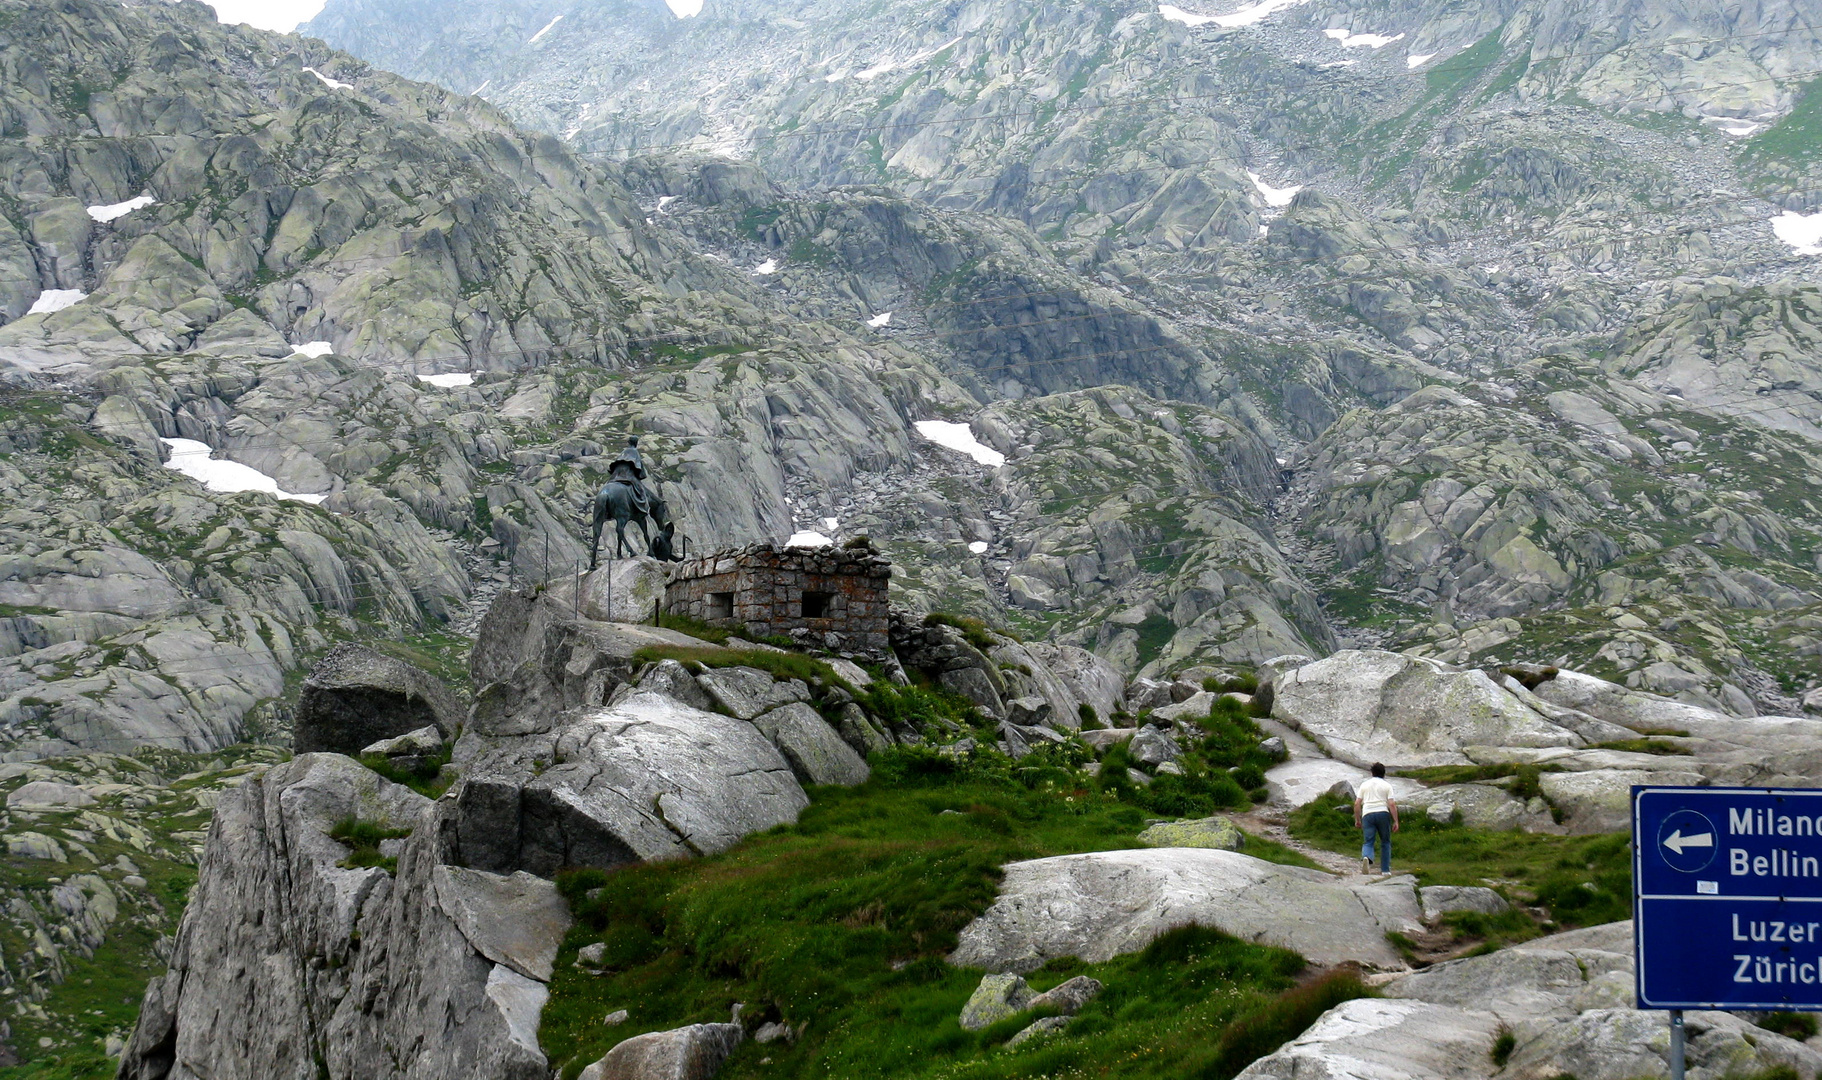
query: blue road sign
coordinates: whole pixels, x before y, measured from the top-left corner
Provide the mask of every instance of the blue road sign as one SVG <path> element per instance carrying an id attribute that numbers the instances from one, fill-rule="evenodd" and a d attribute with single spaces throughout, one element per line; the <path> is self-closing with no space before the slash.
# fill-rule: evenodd
<path id="1" fill-rule="evenodd" d="M 1637 1006 L 1642 1009 L 1822 1010 L 1822 790 L 1641 787 L 1632 788 Z"/>

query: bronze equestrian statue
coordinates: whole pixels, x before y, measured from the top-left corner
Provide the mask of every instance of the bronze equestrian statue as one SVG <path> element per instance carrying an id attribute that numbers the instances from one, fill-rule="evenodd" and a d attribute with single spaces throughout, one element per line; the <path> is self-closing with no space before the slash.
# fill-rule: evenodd
<path id="1" fill-rule="evenodd" d="M 674 553 L 675 524 L 669 517 L 666 503 L 646 483 L 647 475 L 636 437 L 629 437 L 626 446 L 610 466 L 610 478 L 595 497 L 593 505 L 593 537 L 591 547 L 590 569 L 595 570 L 603 526 L 610 516 L 616 523 L 616 557 L 625 558 L 627 553 L 625 529 L 629 521 L 637 525 L 650 555 L 662 561 L 676 561 L 680 558 Z M 655 537 L 646 529 L 648 519 L 657 532 Z"/>

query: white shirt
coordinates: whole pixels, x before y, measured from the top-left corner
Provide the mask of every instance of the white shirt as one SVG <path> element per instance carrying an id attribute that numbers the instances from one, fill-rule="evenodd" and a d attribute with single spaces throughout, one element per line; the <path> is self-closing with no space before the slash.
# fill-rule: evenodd
<path id="1" fill-rule="evenodd" d="M 1362 816 L 1369 814 L 1388 811 L 1388 802 L 1393 799 L 1393 792 L 1390 784 L 1382 778 L 1370 777 L 1360 784 L 1356 793 L 1362 804 L 1361 809 Z"/>

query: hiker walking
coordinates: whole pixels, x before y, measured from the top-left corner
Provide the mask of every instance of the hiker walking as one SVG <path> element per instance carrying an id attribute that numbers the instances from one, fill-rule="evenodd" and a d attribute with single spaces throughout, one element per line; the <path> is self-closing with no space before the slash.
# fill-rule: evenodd
<path id="1" fill-rule="evenodd" d="M 1384 778 L 1385 768 L 1380 762 L 1371 766 L 1371 777 L 1359 785 L 1353 805 L 1355 826 L 1363 830 L 1362 873 L 1371 873 L 1376 843 L 1379 849 L 1380 872 L 1390 873 L 1392 834 L 1399 830 L 1398 810 L 1391 786 Z"/>

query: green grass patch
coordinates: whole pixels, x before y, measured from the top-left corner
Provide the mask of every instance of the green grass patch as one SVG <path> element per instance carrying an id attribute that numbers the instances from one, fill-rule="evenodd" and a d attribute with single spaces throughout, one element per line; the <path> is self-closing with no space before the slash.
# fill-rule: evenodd
<path id="1" fill-rule="evenodd" d="M 762 230 L 774 224 L 784 214 L 784 207 L 774 205 L 763 207 L 753 207 L 746 210 L 740 218 L 738 228 L 741 233 L 755 240 L 763 240 Z"/>
<path id="2" fill-rule="evenodd" d="M 1299 851 L 1267 838 L 1242 830 L 1245 839 L 1243 853 L 1267 862 L 1328 872 L 1326 868 Z"/>
<path id="3" fill-rule="evenodd" d="M 1002 1042 L 1038 1016 L 1034 1013 L 975 1033 L 961 1030 L 956 1018 L 982 974 L 946 964 L 960 929 L 994 901 L 1002 864 L 1021 858 L 1129 847 L 1146 820 L 1143 811 L 1070 784 L 1066 770 L 988 755 L 960 760 L 925 750 L 895 750 L 874 756 L 874 779 L 860 788 L 819 790 L 797 824 L 774 829 L 716 857 L 603 872 L 584 869 L 559 876 L 577 919 L 558 961 L 540 1037 L 560 1076 L 571 1077 L 617 1042 L 640 1032 L 726 1019 L 733 1002 L 744 1002 L 745 1016 L 803 1027 L 796 1042 L 742 1046 L 721 1072 L 724 1077 L 791 1076 L 1004 1078 L 1073 1073 L 1129 1077 L 1227 1077 L 1298 1032 L 1331 1003 L 1366 992 L 1356 984 L 1328 981 L 1297 987 L 1303 960 L 1285 951 L 1238 941 L 1216 930 L 1192 927 L 1165 934 L 1144 951 L 1094 966 L 1065 958 L 1027 977 L 1038 990 L 1086 973 L 1107 986 L 1064 1033 L 1008 1050 Z M 576 951 L 596 941 L 605 944 L 602 974 L 574 968 Z M 621 1007 L 632 1013 L 627 1024 L 605 1029 L 599 1018 Z"/>
<path id="4" fill-rule="evenodd" d="M 1142 667 L 1157 657 L 1175 636 L 1176 626 L 1169 617 L 1161 614 L 1152 614 L 1136 626 L 1137 634 L 1138 664 Z"/>
<path id="5" fill-rule="evenodd" d="M 1496 1068 L 1503 1068 L 1516 1048 L 1516 1034 L 1501 1024 L 1489 1053 L 1492 1061 Z"/>
<path id="6" fill-rule="evenodd" d="M 1203 689 L 1209 692 L 1219 694 L 1240 693 L 1251 695 L 1258 691 L 1259 681 L 1256 675 L 1247 673 L 1217 677 L 1210 677 L 1203 680 Z"/>
<path id="7" fill-rule="evenodd" d="M 415 634 L 398 641 L 375 636 L 370 641 L 371 647 L 378 651 L 412 664 L 435 675 L 453 687 L 464 687 L 468 681 L 468 662 L 472 641 L 457 634 L 441 632 Z"/>
<path id="8" fill-rule="evenodd" d="M 989 722 L 973 703 L 938 686 L 899 686 L 883 680 L 877 680 L 857 693 L 857 699 L 868 712 L 884 721 L 892 731 L 909 730 L 929 737 L 934 732 L 953 731 L 957 728 L 978 728 Z"/>
<path id="9" fill-rule="evenodd" d="M 985 624 L 981 619 L 969 616 L 955 616 L 940 612 L 930 612 L 923 620 L 925 626 L 945 625 L 961 630 L 969 644 L 984 653 L 997 644 L 989 633 Z"/>
<path id="10" fill-rule="evenodd" d="M 1790 113 L 1771 127 L 1747 140 L 1741 154 L 1741 161 L 1748 166 L 1761 166 L 1776 162 L 1803 167 L 1813 166 L 1822 150 L 1822 78 L 1809 81 Z"/>
<path id="11" fill-rule="evenodd" d="M 448 788 L 455 777 L 442 775 L 442 767 L 450 762 L 453 752 L 453 742 L 445 742 L 441 751 L 408 767 L 382 754 L 361 755 L 358 760 L 365 766 L 391 782 L 405 786 L 429 798 L 439 798 Z"/>
<path id="12" fill-rule="evenodd" d="M 409 836 L 413 830 L 391 827 L 382 822 L 347 817 L 337 822 L 328 832 L 329 837 L 350 847 L 352 853 L 338 865 L 347 868 L 382 867 L 390 873 L 396 870 L 396 858 L 383 855 L 380 849 L 381 841 Z"/>
<path id="13" fill-rule="evenodd" d="M 1499 781 L 1511 778 L 1510 782 L 1499 785 L 1518 797 L 1529 799 L 1542 795 L 1539 778 L 1543 773 L 1562 771 L 1561 766 L 1552 765 L 1500 763 L 1499 764 L 1417 767 L 1393 770 L 1394 775 L 1415 779 L 1429 786 Z"/>
<path id="14" fill-rule="evenodd" d="M 46 1059 L 10 1067 L 0 1067 L 0 1080 L 111 1080 L 116 1074 L 119 1062 L 106 1056 L 101 1049 L 84 1049 L 52 1055 Z"/>
<path id="15" fill-rule="evenodd" d="M 1677 744 L 1653 738 L 1636 738 L 1594 744 L 1592 748 L 1605 750 L 1658 755 L 1693 755 L 1693 750 Z"/>
<path id="16" fill-rule="evenodd" d="M 1125 741 L 1108 748 L 1102 758 L 1100 775 L 1096 782 L 1100 791 L 1160 815 L 1179 818 L 1206 817 L 1220 810 L 1244 809 L 1266 798 L 1264 771 L 1275 762 L 1260 748 L 1261 732 L 1239 703 L 1231 699 L 1220 699 L 1208 717 L 1195 721 L 1204 734 L 1200 740 L 1178 738 L 1187 747 L 1178 762 L 1185 770 L 1185 775 L 1157 774 L 1148 786 L 1132 781 L 1128 770 L 1136 766 Z"/>
<path id="17" fill-rule="evenodd" d="M 1757 1027 L 1800 1041 L 1815 1037 L 1818 1032 L 1818 1020 L 1814 1014 L 1782 1011 L 1763 1014 L 1756 1022 Z"/>
<path id="18" fill-rule="evenodd" d="M 1629 838 L 1625 835 L 1563 836 L 1472 829 L 1456 823 L 1438 823 L 1421 814 L 1404 814 L 1393 844 L 1395 871 L 1415 873 L 1421 884 L 1485 885 L 1499 882 L 1513 898 L 1545 908 L 1553 921 L 1563 926 L 1586 926 L 1631 917 Z M 1351 857 L 1359 856 L 1361 835 L 1353 824 L 1351 804 L 1325 794 L 1290 815 L 1290 832 L 1297 840 Z"/>
<path id="19" fill-rule="evenodd" d="M 724 645 L 730 637 L 736 636 L 736 628 L 711 624 L 699 619 L 685 615 L 665 613 L 660 615 L 658 625 L 663 628 L 674 630 L 716 645 Z"/>
<path id="20" fill-rule="evenodd" d="M 799 237 L 788 247 L 787 254 L 791 261 L 823 267 L 831 266 L 835 261 L 836 256 L 834 251 L 813 241 L 807 237 Z"/>
<path id="21" fill-rule="evenodd" d="M 1475 955 L 1490 952 L 1507 945 L 1514 944 L 1540 936 L 1542 931 L 1535 920 L 1522 910 L 1510 909 L 1496 914 L 1468 911 L 1449 912 L 1442 915 L 1442 923 L 1452 931 L 1457 941 L 1463 943 L 1479 943 L 1472 951 Z"/>
<path id="22" fill-rule="evenodd" d="M 701 646 L 661 645 L 642 647 L 633 654 L 635 664 L 653 663 L 667 659 L 677 660 L 695 672 L 704 668 L 749 667 L 769 672 L 778 680 L 799 679 L 813 686 L 832 685 L 853 690 L 827 663 L 799 653 L 764 649 L 729 649 L 706 644 Z"/>

